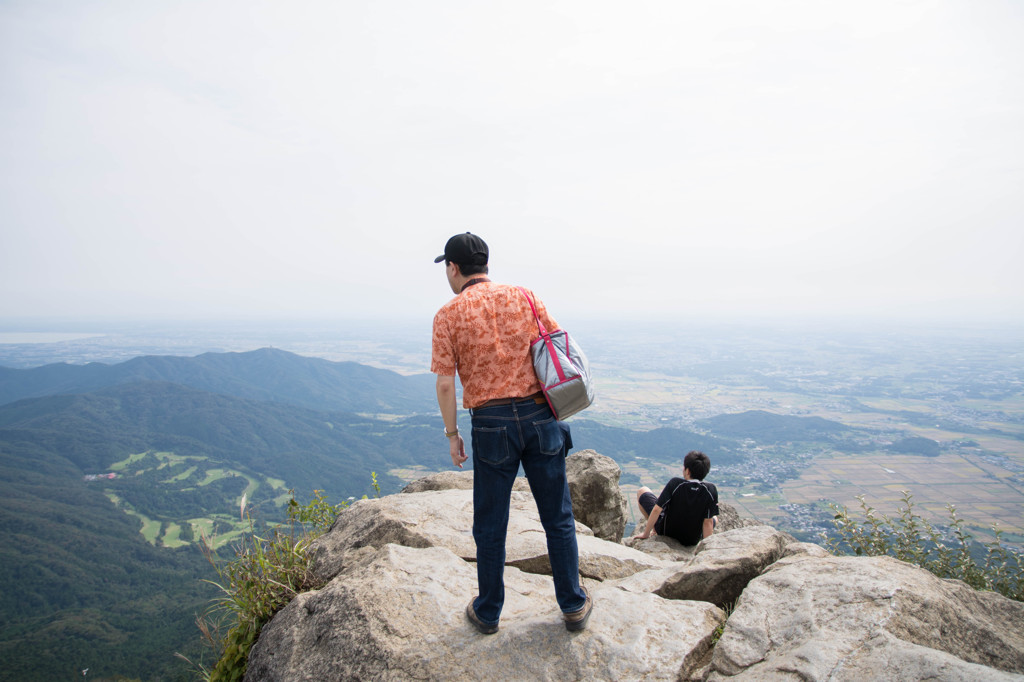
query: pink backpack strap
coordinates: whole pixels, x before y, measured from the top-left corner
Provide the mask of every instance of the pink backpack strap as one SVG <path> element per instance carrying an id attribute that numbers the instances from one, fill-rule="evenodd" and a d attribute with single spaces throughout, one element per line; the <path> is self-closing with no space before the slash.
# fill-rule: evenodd
<path id="1" fill-rule="evenodd" d="M 540 319 L 533 301 L 523 287 L 517 287 L 523 294 L 529 302 L 539 329 L 539 336 L 534 343 L 543 340 L 543 341 L 551 360 L 551 364 L 554 368 L 560 381 L 565 381 L 566 377 L 550 335 L 546 330 Z"/>
<path id="2" fill-rule="evenodd" d="M 525 289 L 521 287 L 517 287 L 522 293 L 527 300 L 530 306 L 538 326 L 539 332 L 542 336 L 547 333 L 540 319 L 533 301 Z"/>

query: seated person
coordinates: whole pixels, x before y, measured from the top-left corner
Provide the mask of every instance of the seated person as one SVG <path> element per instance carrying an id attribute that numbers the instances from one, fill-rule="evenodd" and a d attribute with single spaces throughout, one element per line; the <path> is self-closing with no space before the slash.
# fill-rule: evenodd
<path id="1" fill-rule="evenodd" d="M 710 469 L 710 461 L 707 455 L 698 451 L 691 451 L 685 456 L 683 478 L 673 477 L 664 488 L 660 496 L 656 498 L 649 488 L 641 487 L 637 494 L 639 507 L 647 523 L 643 533 L 634 537 L 642 539 L 650 537 L 653 531 L 657 534 L 673 537 L 685 546 L 695 545 L 713 533 L 719 511 L 717 490 L 714 485 L 703 481 Z"/>

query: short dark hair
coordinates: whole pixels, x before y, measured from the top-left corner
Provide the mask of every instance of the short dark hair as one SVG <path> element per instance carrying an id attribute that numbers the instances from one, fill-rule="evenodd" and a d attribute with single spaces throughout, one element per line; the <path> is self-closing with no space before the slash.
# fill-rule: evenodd
<path id="1" fill-rule="evenodd" d="M 710 460 L 708 456 L 702 452 L 698 451 L 691 451 L 684 457 L 684 468 L 688 469 L 691 477 L 697 480 L 703 480 L 710 470 Z"/>
<path id="2" fill-rule="evenodd" d="M 459 269 L 460 274 L 464 276 L 470 276 L 480 274 L 488 274 L 488 266 L 486 263 L 481 265 L 456 263 Z M 445 260 L 446 266 L 452 261 Z"/>

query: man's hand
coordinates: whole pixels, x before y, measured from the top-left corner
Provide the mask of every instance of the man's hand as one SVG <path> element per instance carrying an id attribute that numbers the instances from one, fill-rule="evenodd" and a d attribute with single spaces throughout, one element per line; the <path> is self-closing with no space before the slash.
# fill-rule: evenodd
<path id="1" fill-rule="evenodd" d="M 453 464 L 459 468 L 463 468 L 463 464 L 468 458 L 465 452 L 464 441 L 461 435 L 456 435 L 449 438 L 450 454 Z"/>
<path id="2" fill-rule="evenodd" d="M 654 528 L 658 519 L 660 518 L 663 510 L 659 505 L 655 504 L 646 519 L 645 527 L 643 533 L 634 537 L 634 539 L 646 539 L 655 534 Z"/>

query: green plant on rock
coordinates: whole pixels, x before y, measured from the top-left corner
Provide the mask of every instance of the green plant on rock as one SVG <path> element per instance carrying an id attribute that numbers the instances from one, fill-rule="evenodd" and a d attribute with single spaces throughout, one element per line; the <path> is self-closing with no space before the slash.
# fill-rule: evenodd
<path id="1" fill-rule="evenodd" d="M 246 539 L 233 547 L 234 557 L 229 560 L 220 559 L 208 538 L 202 538 L 203 551 L 216 571 L 219 580 L 211 582 L 222 592 L 209 611 L 196 621 L 204 639 L 218 654 L 219 658 L 211 669 L 195 665 L 201 678 L 210 682 L 235 682 L 241 680 L 245 673 L 249 651 L 256 641 L 263 626 L 299 593 L 322 587 L 309 570 L 309 549 L 313 541 L 328 530 L 348 502 L 330 505 L 321 490 L 314 490 L 312 500 L 304 506 L 295 500 L 293 491 L 289 491 L 292 496 L 287 505 L 287 521 L 282 525 L 259 534 L 242 498 L 241 515 L 249 521 L 250 533 Z M 373 486 L 378 497 L 381 492 L 373 472 Z"/>
<path id="2" fill-rule="evenodd" d="M 911 493 L 902 490 L 902 504 L 894 520 L 868 506 L 863 495 L 858 497 L 863 520 L 852 518 L 846 506 L 830 505 L 835 514 L 833 521 L 835 533 L 825 539 L 824 545 L 833 553 L 872 556 L 887 555 L 923 567 L 939 577 L 959 579 L 978 589 L 991 590 L 1018 601 L 1024 601 L 1024 558 L 1020 553 L 1007 549 L 1002 542 L 1003 531 L 993 526 L 994 541 L 977 545 L 957 514 L 955 506 L 947 505 L 950 522 L 945 534 L 914 512 Z M 971 550 L 979 547 L 984 550 L 984 562 L 979 564 Z"/>
<path id="3" fill-rule="evenodd" d="M 711 641 L 711 645 L 713 648 L 717 644 L 724 632 L 725 627 L 728 620 L 731 616 L 735 608 L 735 601 L 726 603 L 723 607 L 723 609 L 725 616 L 725 620 L 721 623 L 717 625 L 712 634 Z"/>

